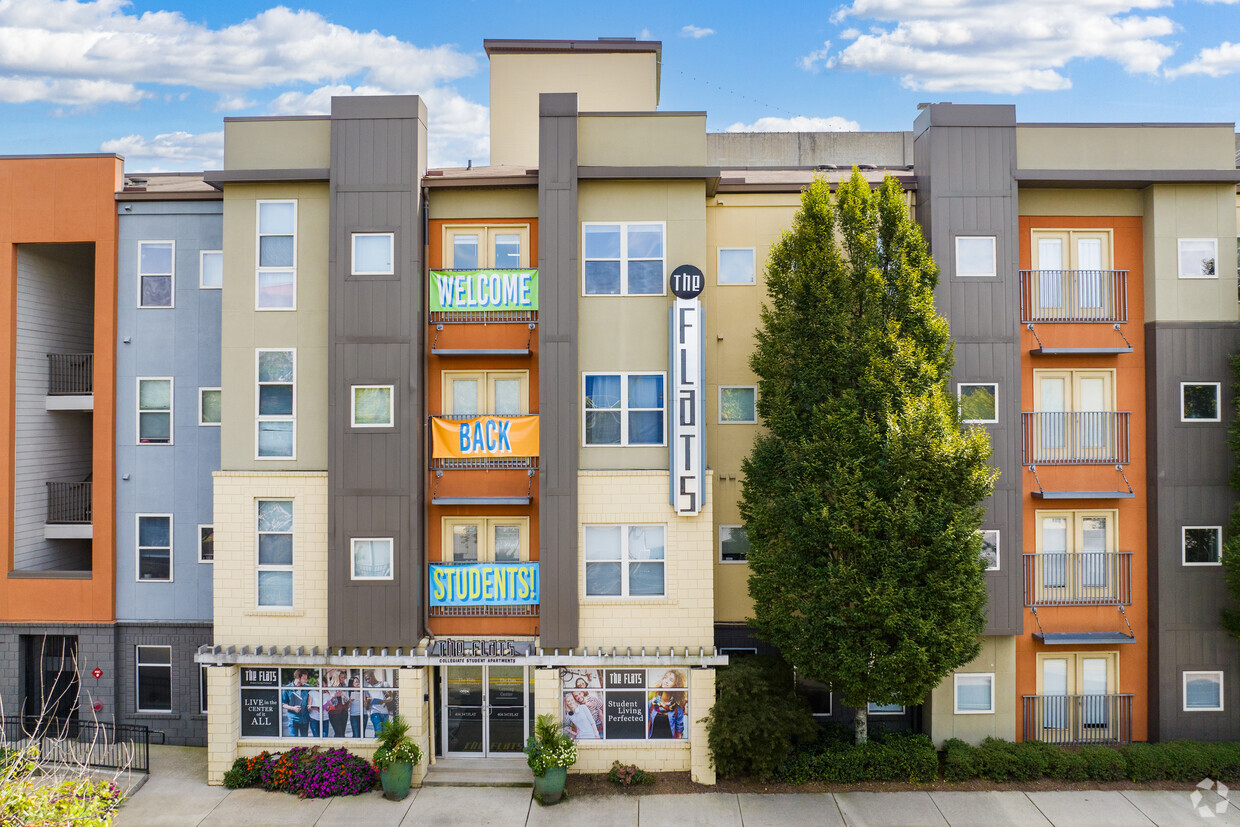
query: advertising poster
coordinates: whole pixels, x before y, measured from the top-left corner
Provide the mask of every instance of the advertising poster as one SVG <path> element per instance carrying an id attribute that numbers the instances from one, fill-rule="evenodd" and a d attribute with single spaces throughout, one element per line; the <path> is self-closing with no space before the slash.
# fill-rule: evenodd
<path id="1" fill-rule="evenodd" d="M 398 710 L 396 685 L 397 675 L 395 669 L 362 669 L 338 667 L 319 668 L 303 667 L 244 667 L 241 672 L 242 737 L 373 739 L 380 725 Z"/>
<path id="2" fill-rule="evenodd" d="M 688 738 L 688 670 L 681 668 L 645 668 L 599 669 L 575 668 L 561 670 L 562 724 L 565 732 L 578 741 L 597 739 L 614 740 L 682 739 Z"/>
<path id="3" fill-rule="evenodd" d="M 686 724 L 688 720 L 688 698 L 686 669 L 650 669 L 647 674 L 649 690 L 647 697 L 647 739 L 682 739 L 686 737 Z"/>

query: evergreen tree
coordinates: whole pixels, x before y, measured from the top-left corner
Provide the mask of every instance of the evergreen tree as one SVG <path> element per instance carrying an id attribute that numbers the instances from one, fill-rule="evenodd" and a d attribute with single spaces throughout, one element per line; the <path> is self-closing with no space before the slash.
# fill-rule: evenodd
<path id="1" fill-rule="evenodd" d="M 1240 641 L 1240 601 L 1240 502 L 1233 509 L 1222 550 L 1222 562 L 1227 590 L 1233 605 L 1223 609 L 1221 615 L 1221 627 L 1235 639 Z M 1240 355 L 1233 355 L 1231 359 L 1233 400 L 1236 409 L 1229 430 L 1228 444 L 1235 456 L 1240 456 Z M 1240 465 L 1236 466 L 1230 477 L 1231 486 L 1240 491 Z"/>
<path id="2" fill-rule="evenodd" d="M 767 270 L 768 298 L 750 365 L 758 376 L 758 414 L 766 429 L 745 461 L 741 510 L 749 539 L 750 593 L 754 601 L 754 626 L 805 678 L 828 683 L 842 703 L 856 708 L 856 741 L 867 740 L 866 703 L 919 704 L 944 677 L 978 655 L 987 599 L 980 556 L 981 502 L 993 492 L 988 435 L 980 428 L 963 429 L 948 384 L 953 357 L 947 321 L 936 313 L 932 297 L 938 271 L 898 184 L 890 176 L 876 192 L 856 170 L 832 200 L 828 184 L 819 178 L 805 192 L 792 228 L 771 248 Z"/>

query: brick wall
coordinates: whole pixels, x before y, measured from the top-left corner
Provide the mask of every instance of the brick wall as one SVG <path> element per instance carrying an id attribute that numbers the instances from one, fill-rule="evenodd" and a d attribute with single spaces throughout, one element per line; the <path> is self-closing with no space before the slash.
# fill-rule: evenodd
<path id="1" fill-rule="evenodd" d="M 114 705 L 117 723 L 148 726 L 151 730 L 153 742 L 160 743 L 159 733 L 163 734 L 163 743 L 188 746 L 205 746 L 207 742 L 207 716 L 202 713 L 199 665 L 193 659 L 198 647 L 211 642 L 211 625 L 202 623 L 123 623 L 117 625 L 116 644 L 116 682 L 117 692 Z M 167 646 L 171 648 L 172 676 L 172 711 L 165 713 L 138 712 L 136 698 L 136 645 Z"/>

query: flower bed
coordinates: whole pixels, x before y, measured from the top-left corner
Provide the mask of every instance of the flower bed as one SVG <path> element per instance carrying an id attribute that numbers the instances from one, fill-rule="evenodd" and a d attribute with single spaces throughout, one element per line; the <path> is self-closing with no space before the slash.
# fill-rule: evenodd
<path id="1" fill-rule="evenodd" d="M 228 788 L 259 787 L 271 791 L 289 792 L 303 798 L 323 798 L 344 795 L 356 795 L 372 791 L 378 782 L 378 774 L 369 761 L 348 752 L 345 748 L 323 749 L 316 747 L 298 747 L 286 752 L 271 753 L 266 751 L 252 758 L 238 758 L 231 769 L 225 774 L 224 783 Z"/>

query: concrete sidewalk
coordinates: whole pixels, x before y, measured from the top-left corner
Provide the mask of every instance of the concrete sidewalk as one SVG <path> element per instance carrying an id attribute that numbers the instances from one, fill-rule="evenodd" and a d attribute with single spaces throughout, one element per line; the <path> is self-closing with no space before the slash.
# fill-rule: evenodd
<path id="1" fill-rule="evenodd" d="M 250 789 L 233 791 L 206 785 L 205 749 L 152 746 L 150 776 L 123 806 L 115 823 L 121 827 L 145 827 L 149 825 L 323 825 L 364 824 L 368 827 L 422 824 L 450 826 L 575 824 L 596 827 L 628 827 L 639 824 L 780 827 L 787 825 L 825 825 L 829 827 L 892 827 L 932 825 L 936 827 L 991 827 L 995 825 L 1097 827 L 1139 825 L 1240 825 L 1240 797 L 1216 815 L 1214 806 L 1225 802 L 1213 789 L 1205 793 L 1197 806 L 1209 806 L 1212 818 L 1200 816 L 1190 797 L 1194 789 L 1187 784 L 1184 791 L 960 792 L 925 792 L 810 794 L 702 794 L 580 797 L 546 808 L 533 801 L 530 790 L 518 788 L 433 787 L 412 791 L 405 801 L 389 802 L 380 793 L 323 800 L 300 800 L 290 795 Z"/>

